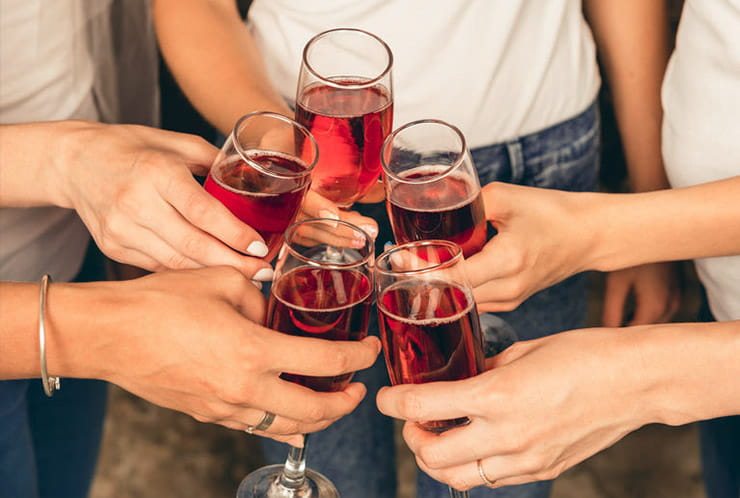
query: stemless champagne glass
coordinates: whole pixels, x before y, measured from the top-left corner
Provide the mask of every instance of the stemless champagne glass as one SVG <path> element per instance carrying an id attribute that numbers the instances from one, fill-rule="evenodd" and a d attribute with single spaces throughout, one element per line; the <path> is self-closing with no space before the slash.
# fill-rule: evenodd
<path id="1" fill-rule="evenodd" d="M 381 144 L 391 130 L 393 108 L 391 72 L 393 57 L 389 47 L 377 36 L 359 29 L 339 28 L 320 33 L 310 40 L 304 49 L 296 96 L 296 120 L 307 127 L 318 141 L 322 156 L 314 172 L 313 189 L 342 207 L 348 207 L 365 194 L 377 180 L 381 171 L 379 157 Z"/>
<path id="2" fill-rule="evenodd" d="M 445 239 L 411 242 L 390 248 L 378 257 L 374 270 L 380 331 L 387 367 L 392 384 L 418 383 L 461 380 L 483 372 L 483 339 L 478 315 L 471 288 L 462 270 L 463 255 L 461 247 Z M 427 431 L 438 433 L 467 424 L 471 421 L 466 417 L 448 420 L 426 421 L 420 424 Z M 450 488 L 451 497 L 465 498 L 469 494 Z"/>
<path id="3" fill-rule="evenodd" d="M 419 240 L 438 239 L 450 240 L 461 246 L 466 258 L 480 250 L 486 242 L 487 226 L 478 176 L 464 137 L 459 129 L 440 120 L 427 119 L 411 122 L 401 127 L 388 136 L 382 147 L 381 158 L 385 182 L 387 208 L 396 242 L 401 243 Z"/>
<path id="4" fill-rule="evenodd" d="M 285 116 L 270 112 L 253 112 L 240 118 L 216 158 L 204 185 L 206 191 L 218 199 L 237 217 L 260 233 L 268 247 L 267 261 L 271 260 L 276 254 L 286 228 L 294 221 L 304 197 L 311 183 L 311 173 L 318 159 L 318 146 L 311 134 L 304 126 Z"/>
<path id="5" fill-rule="evenodd" d="M 284 244 L 276 264 L 275 275 L 268 304 L 266 323 L 268 327 L 287 334 L 333 340 L 362 340 L 367 334 L 373 291 L 371 267 L 374 254 L 374 241 L 364 231 L 349 223 L 330 219 L 311 219 L 295 223 L 286 231 Z M 305 443 L 303 448 L 290 447 L 286 465 L 274 465 L 261 468 L 248 475 L 239 486 L 237 498 L 304 498 L 338 498 L 339 494 L 331 482 L 321 474 L 306 468 Z M 349 384 L 352 374 L 345 374 L 333 377 L 315 377 L 284 372 L 282 378 L 321 392 L 339 391 Z"/>

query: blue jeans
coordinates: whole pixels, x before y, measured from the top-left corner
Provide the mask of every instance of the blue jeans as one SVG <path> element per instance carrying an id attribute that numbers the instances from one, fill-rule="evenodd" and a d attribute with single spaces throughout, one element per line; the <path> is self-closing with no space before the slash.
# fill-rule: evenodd
<path id="1" fill-rule="evenodd" d="M 0 498 L 81 498 L 87 495 L 94 473 L 101 438 L 107 393 L 107 384 L 99 381 L 72 379 L 62 379 L 62 389 L 51 398 L 46 398 L 39 379 L 23 380 L 0 381 Z M 105 274 L 102 260 L 92 247 L 76 281 L 102 280 Z"/>
<path id="2" fill-rule="evenodd" d="M 740 416 L 735 415 L 703 421 L 699 423 L 699 430 L 704 484 L 708 498 L 740 498 Z M 711 322 L 715 321 L 709 309 L 706 297 L 704 297 L 698 320 L 704 322 Z"/>
<path id="3" fill-rule="evenodd" d="M 597 105 L 593 104 L 585 111 L 573 118 L 545 130 L 502 143 L 471 150 L 482 185 L 495 181 L 572 191 L 592 191 L 597 187 L 600 141 L 600 119 Z M 342 495 L 351 498 L 394 498 L 396 493 L 395 458 L 392 421 L 377 411 L 374 397 L 380 387 L 389 383 L 384 364 L 381 358 L 373 367 L 357 374 L 355 380 L 365 383 L 368 388 L 368 395 L 353 413 L 312 437 L 308 449 L 308 466 L 331 478 Z M 493 350 L 499 351 L 515 340 L 525 340 L 584 326 L 587 308 L 585 275 L 578 275 L 536 294 L 514 311 L 483 317 L 482 321 Z M 493 490 L 479 487 L 471 491 L 471 498 L 489 497 L 532 498 L 549 496 L 550 481 Z M 393 240 L 384 205 L 360 206 L 359 211 L 378 220 L 380 228 L 377 247 L 382 250 L 384 240 Z M 447 487 L 419 472 L 417 480 L 417 496 L 421 498 L 449 497 Z M 264 458 L 271 463 L 280 463 L 286 458 L 287 446 L 263 439 Z M 371 322 L 372 330 L 377 330 L 377 322 Z"/>

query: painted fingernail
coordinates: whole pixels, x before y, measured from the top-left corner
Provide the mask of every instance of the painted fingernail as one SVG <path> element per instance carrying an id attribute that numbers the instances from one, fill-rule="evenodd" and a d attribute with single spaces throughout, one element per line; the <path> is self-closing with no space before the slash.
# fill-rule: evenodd
<path id="1" fill-rule="evenodd" d="M 252 279 L 256 281 L 272 281 L 274 276 L 274 272 L 272 268 L 262 268 L 253 275 Z"/>
<path id="2" fill-rule="evenodd" d="M 262 288 L 262 282 L 257 281 L 253 280 L 251 280 L 251 283 L 259 290 L 263 289 Z"/>
<path id="3" fill-rule="evenodd" d="M 378 232 L 378 227 L 374 225 L 360 225 L 360 228 L 364 231 L 373 239 L 377 238 Z"/>
<path id="4" fill-rule="evenodd" d="M 246 253 L 251 256 L 260 257 L 260 258 L 266 256 L 268 252 L 268 247 L 262 242 L 258 241 L 254 241 L 247 247 Z"/>
<path id="5" fill-rule="evenodd" d="M 392 248 L 395 245 L 390 241 L 388 241 L 384 244 L 383 249 L 385 251 L 386 251 Z"/>

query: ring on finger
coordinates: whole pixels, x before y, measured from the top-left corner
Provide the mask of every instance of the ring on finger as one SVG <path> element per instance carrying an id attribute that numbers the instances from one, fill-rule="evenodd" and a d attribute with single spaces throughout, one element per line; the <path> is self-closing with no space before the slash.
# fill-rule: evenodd
<path id="1" fill-rule="evenodd" d="M 482 480 L 485 486 L 490 488 L 494 486 L 496 482 L 496 480 L 491 481 L 486 475 L 484 469 L 483 470 L 481 459 L 480 459 L 478 460 L 477 461 L 477 465 L 478 473 Z"/>
<path id="2" fill-rule="evenodd" d="M 265 431 L 271 426 L 277 416 L 269 411 L 265 411 L 265 413 L 260 421 L 257 425 L 247 425 L 245 432 L 251 434 L 255 431 Z"/>

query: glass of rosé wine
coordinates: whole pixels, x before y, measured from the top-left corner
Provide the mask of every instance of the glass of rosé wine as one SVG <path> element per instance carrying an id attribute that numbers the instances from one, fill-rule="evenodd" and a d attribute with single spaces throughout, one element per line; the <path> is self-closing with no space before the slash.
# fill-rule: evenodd
<path id="1" fill-rule="evenodd" d="M 440 120 L 426 119 L 409 123 L 399 128 L 389 135 L 383 144 L 381 155 L 386 194 L 386 203 L 395 239 L 399 243 L 421 240 L 436 239 L 450 240 L 461 246 L 466 258 L 480 250 L 487 241 L 487 224 L 478 176 L 464 137 L 459 129 Z"/>
<path id="2" fill-rule="evenodd" d="M 313 174 L 313 190 L 346 209 L 364 195 L 377 181 L 381 172 L 379 157 L 382 143 L 392 129 L 393 100 L 392 75 L 393 56 L 388 45 L 375 35 L 359 29 L 339 28 L 323 32 L 312 38 L 304 48 L 296 95 L 296 120 L 308 128 L 317 140 L 322 155 Z"/>
<path id="3" fill-rule="evenodd" d="M 378 257 L 374 270 L 380 334 L 388 371 L 392 385 L 462 380 L 483 372 L 484 360 L 483 335 L 471 287 L 467 281 L 462 268 L 463 258 L 462 249 L 455 243 L 444 240 L 413 241 L 390 248 Z M 421 422 L 420 427 L 431 432 L 439 433 L 471 423 L 467 417 Z M 450 488 L 451 497 L 465 498 L 469 494 Z"/>
<path id="4" fill-rule="evenodd" d="M 311 184 L 311 173 L 318 160 L 318 146 L 311 134 L 306 128 L 288 117 L 273 112 L 253 112 L 240 118 L 215 159 L 204 185 L 205 190 L 222 202 L 236 217 L 256 230 L 263 238 L 268 248 L 267 261 L 272 260 L 279 249 L 285 230 L 295 219 L 304 197 Z"/>
<path id="5" fill-rule="evenodd" d="M 374 255 L 374 243 L 372 238 L 359 228 L 347 222 L 330 219 L 308 219 L 294 224 L 286 231 L 284 244 L 276 263 L 275 274 L 268 303 L 266 326 L 286 334 L 330 340 L 357 341 L 366 338 L 373 299 L 372 266 Z M 291 447 L 285 464 L 262 467 L 248 475 L 239 486 L 237 498 L 338 498 L 339 494 L 331 482 L 323 475 L 306 467 L 305 444 L 303 448 Z M 320 392 L 333 392 L 343 390 L 349 383 L 353 374 L 345 374 L 333 377 L 316 377 L 285 372 L 281 375 L 283 379 Z"/>

